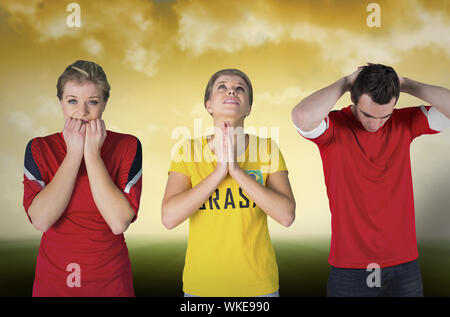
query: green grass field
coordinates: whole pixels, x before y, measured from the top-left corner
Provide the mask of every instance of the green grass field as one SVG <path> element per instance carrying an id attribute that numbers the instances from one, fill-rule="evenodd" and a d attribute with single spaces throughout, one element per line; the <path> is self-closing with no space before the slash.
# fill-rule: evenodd
<path id="1" fill-rule="evenodd" d="M 127 240 L 133 271 L 136 296 L 165 297 L 173 296 L 177 297 L 182 296 L 182 288 L 181 281 L 186 245 L 186 241 L 174 241 L 166 242 L 134 239 Z M 298 297 L 325 296 L 329 267 L 327 260 L 329 248 L 329 241 L 280 241 L 274 240 L 274 244 L 280 273 L 280 294 L 284 297 Z M 31 241 L 0 241 L 0 296 L 30 296 L 31 292 L 39 240 Z M 450 296 L 450 242 L 423 242 L 419 244 L 420 263 L 422 272 L 425 296 Z"/>

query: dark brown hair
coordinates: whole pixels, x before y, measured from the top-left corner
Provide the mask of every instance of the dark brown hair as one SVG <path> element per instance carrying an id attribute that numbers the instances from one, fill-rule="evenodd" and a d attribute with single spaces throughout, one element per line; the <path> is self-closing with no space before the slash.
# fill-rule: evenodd
<path id="1" fill-rule="evenodd" d="M 382 105 L 389 103 L 394 96 L 397 102 L 400 92 L 400 86 L 398 76 L 392 67 L 387 66 L 380 64 L 371 64 L 364 67 L 358 75 L 351 89 L 351 98 L 355 105 L 359 102 L 359 99 L 362 94 L 366 94 L 376 103 Z"/>
<path id="2" fill-rule="evenodd" d="M 233 75 L 241 77 L 244 81 L 247 86 L 248 86 L 249 102 L 249 103 L 251 107 L 253 100 L 253 91 L 252 86 L 250 80 L 246 74 L 241 71 L 237 69 L 223 69 L 218 71 L 214 74 L 212 76 L 209 80 L 205 91 L 204 100 L 204 105 L 206 105 L 206 103 L 209 99 L 215 82 L 220 76 L 225 75 Z"/>
<path id="3" fill-rule="evenodd" d="M 110 86 L 107 80 L 106 74 L 101 67 L 97 64 L 93 62 L 81 60 L 78 60 L 72 64 L 67 67 L 64 71 L 59 77 L 57 83 L 57 97 L 61 100 L 63 95 L 63 91 L 65 84 L 69 81 L 78 81 L 76 82 L 90 81 L 97 85 L 102 91 L 103 95 L 103 101 L 105 102 L 109 99 L 110 93 Z"/>

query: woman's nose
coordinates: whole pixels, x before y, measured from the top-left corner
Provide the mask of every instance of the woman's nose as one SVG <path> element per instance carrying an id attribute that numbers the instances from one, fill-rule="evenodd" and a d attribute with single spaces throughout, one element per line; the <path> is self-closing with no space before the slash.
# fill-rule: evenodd
<path id="1" fill-rule="evenodd" d="M 228 95 L 230 95 L 235 96 L 236 94 L 235 90 L 232 88 L 228 91 Z"/>
<path id="2" fill-rule="evenodd" d="M 87 115 L 89 113 L 88 109 L 88 105 L 87 104 L 83 104 L 81 111 L 83 115 Z"/>

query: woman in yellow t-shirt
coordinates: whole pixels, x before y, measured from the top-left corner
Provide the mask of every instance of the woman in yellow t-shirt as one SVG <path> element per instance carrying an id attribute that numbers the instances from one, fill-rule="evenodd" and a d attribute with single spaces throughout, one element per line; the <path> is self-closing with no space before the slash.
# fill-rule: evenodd
<path id="1" fill-rule="evenodd" d="M 279 296 L 278 269 L 274 250 L 270 240 L 267 222 L 267 214 L 287 228 L 295 220 L 295 202 L 289 181 L 284 159 L 275 142 L 271 140 L 243 133 L 244 119 L 250 114 L 253 96 L 251 83 L 247 75 L 236 69 L 225 69 L 215 73 L 209 80 L 205 93 L 204 103 L 214 122 L 214 135 L 185 141 L 172 161 L 162 204 L 162 223 L 170 230 L 189 218 L 189 237 L 183 276 L 183 289 L 185 296 L 242 297 L 267 296 Z"/>

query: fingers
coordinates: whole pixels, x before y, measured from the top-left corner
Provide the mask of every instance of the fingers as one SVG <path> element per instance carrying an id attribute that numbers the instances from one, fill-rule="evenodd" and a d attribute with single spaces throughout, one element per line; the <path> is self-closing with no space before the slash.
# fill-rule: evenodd
<path id="1" fill-rule="evenodd" d="M 81 133 L 84 134 L 86 133 L 86 128 L 87 124 L 82 124 L 80 130 Z"/>
<path id="2" fill-rule="evenodd" d="M 228 162 L 234 162 L 234 148 L 232 138 L 231 132 L 230 134 L 228 130 L 227 137 L 227 142 L 226 142 L 228 150 L 227 153 Z M 227 129 L 229 129 L 228 127 Z"/>
<path id="3" fill-rule="evenodd" d="M 78 119 L 70 118 L 68 125 L 68 130 L 74 130 L 77 120 Z"/>
<path id="4" fill-rule="evenodd" d="M 88 122 L 70 117 L 65 120 L 65 121 L 63 130 L 67 132 L 71 131 L 74 132 L 83 132 L 83 136 L 86 132 L 92 134 L 100 133 L 102 137 L 106 137 L 107 133 L 106 130 L 106 126 L 104 120 L 99 119 L 95 119 Z"/>
<path id="5" fill-rule="evenodd" d="M 96 133 L 99 132 L 103 135 L 106 135 L 106 126 L 104 120 L 100 119 L 96 119 L 92 120 L 85 124 L 88 126 L 88 130 L 92 133 Z"/>
<path id="6" fill-rule="evenodd" d="M 106 137 L 106 126 L 104 120 L 100 120 L 102 128 L 102 132 Z"/>
<path id="7" fill-rule="evenodd" d="M 93 119 L 96 131 L 97 132 L 101 132 L 102 130 L 101 120 L 99 119 L 95 119 L 94 121 Z"/>
<path id="8" fill-rule="evenodd" d="M 228 152 L 227 145 L 227 136 L 226 138 L 227 131 L 224 123 L 222 123 L 222 128 L 220 132 L 221 134 L 221 142 L 218 148 L 220 152 L 218 153 L 220 161 L 222 162 L 226 162 L 227 158 L 227 150 Z"/>
<path id="9" fill-rule="evenodd" d="M 81 131 L 81 127 L 84 125 L 82 120 L 77 119 L 73 118 L 70 117 L 65 120 L 64 129 L 66 131 L 72 131 L 76 132 Z"/>
<path id="10" fill-rule="evenodd" d="M 67 129 L 69 125 L 72 118 L 68 117 L 70 118 L 68 118 L 65 120 L 64 129 Z"/>
<path id="11" fill-rule="evenodd" d="M 72 120 L 75 121 L 74 128 L 73 127 L 74 131 L 80 131 L 80 129 L 82 125 L 82 121 L 77 119 Z"/>
<path id="12" fill-rule="evenodd" d="M 97 126 L 95 120 L 92 120 L 87 123 L 88 127 L 88 131 L 93 134 L 97 131 Z"/>

